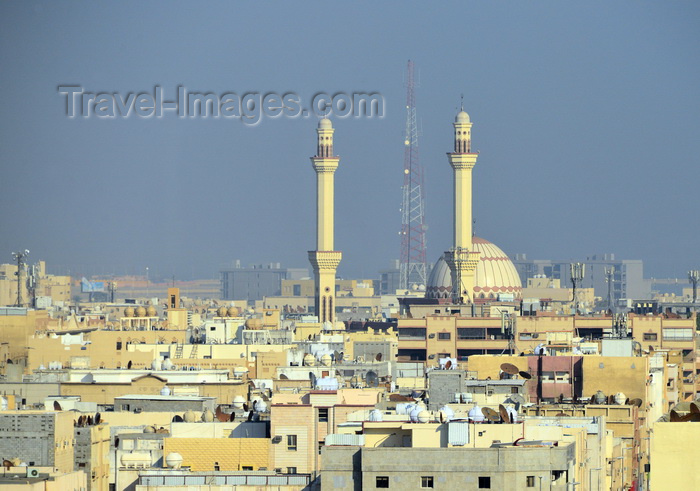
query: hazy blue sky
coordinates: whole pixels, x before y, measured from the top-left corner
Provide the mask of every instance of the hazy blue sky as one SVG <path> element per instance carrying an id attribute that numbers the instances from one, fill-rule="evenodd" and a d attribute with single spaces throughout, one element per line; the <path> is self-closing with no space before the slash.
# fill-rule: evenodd
<path id="1" fill-rule="evenodd" d="M 289 266 L 308 267 L 306 251 L 314 247 L 314 174 L 308 158 L 315 152 L 315 119 L 266 119 L 252 128 L 232 119 L 67 118 L 59 85 L 76 84 L 91 92 L 149 92 L 158 84 L 171 97 L 179 84 L 194 92 L 294 91 L 306 98 L 317 92 L 379 91 L 387 102 L 385 119 L 336 119 L 336 152 L 342 157 L 336 176 L 336 247 L 344 252 L 339 275 L 372 277 L 399 254 L 405 89 L 402 82 L 409 57 L 421 72 L 417 100 L 422 129 L 420 154 L 426 177 L 429 258 L 434 261 L 451 243 L 451 171 L 444 152 L 451 151 L 451 126 L 461 92 L 473 121 L 473 147 L 480 152 L 474 187 L 476 233 L 510 253 L 525 252 L 532 258 L 578 259 L 594 253 L 614 252 L 621 258 L 644 259 L 648 276 L 685 276 L 687 269 L 700 266 L 699 146 L 700 124 L 700 4 L 696 2 L 346 2 L 235 2 L 198 4 L 187 2 L 4 2 L 0 3 L 0 139 L 1 185 L 0 262 L 10 262 L 12 250 L 30 248 L 32 260 L 46 259 L 55 271 L 137 273 L 149 266 L 152 276 L 213 277 L 221 264 L 239 258 L 244 264 L 277 261 Z"/>

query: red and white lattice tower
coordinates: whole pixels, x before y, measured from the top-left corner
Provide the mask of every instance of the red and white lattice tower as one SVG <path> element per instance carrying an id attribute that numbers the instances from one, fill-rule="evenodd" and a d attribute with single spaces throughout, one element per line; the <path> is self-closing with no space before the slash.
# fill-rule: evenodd
<path id="1" fill-rule="evenodd" d="M 418 131 L 416 118 L 414 64 L 409 59 L 406 78 L 407 96 L 406 108 L 407 112 L 405 134 L 404 177 L 402 206 L 401 210 L 402 214 L 400 268 L 399 288 L 404 289 L 411 289 L 414 285 L 423 287 L 427 284 L 426 247 L 425 201 L 423 189 L 423 173 L 419 163 L 418 144 Z"/>

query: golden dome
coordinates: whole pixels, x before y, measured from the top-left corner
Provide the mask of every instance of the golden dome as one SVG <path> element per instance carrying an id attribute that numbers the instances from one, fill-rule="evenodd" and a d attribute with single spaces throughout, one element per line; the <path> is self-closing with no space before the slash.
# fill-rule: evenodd
<path id="1" fill-rule="evenodd" d="M 472 237 L 473 250 L 481 253 L 475 273 L 474 299 L 497 299 L 499 294 L 513 294 L 516 299 L 520 299 L 522 295 L 522 286 L 518 272 L 510 259 L 498 246 L 484 239 L 477 237 Z M 442 255 L 431 271 L 427 288 L 427 298 L 447 299 L 451 297 L 452 285 L 450 269 Z"/>

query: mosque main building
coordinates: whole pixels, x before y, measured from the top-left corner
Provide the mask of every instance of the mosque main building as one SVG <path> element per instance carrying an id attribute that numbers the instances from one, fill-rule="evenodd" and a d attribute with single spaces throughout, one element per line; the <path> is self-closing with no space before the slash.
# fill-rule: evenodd
<path id="1" fill-rule="evenodd" d="M 500 297 L 510 300 L 520 299 L 522 295 L 522 286 L 516 269 L 506 254 L 495 245 L 483 239 L 473 236 L 472 229 L 472 170 L 476 163 L 478 154 L 471 151 L 471 131 L 472 125 L 469 115 L 462 109 L 455 118 L 454 127 L 454 150 L 447 155 L 454 172 L 453 183 L 453 247 L 442 256 L 432 270 L 426 290 L 427 297 L 445 302 L 449 301 L 458 304 L 486 299 L 494 300 Z"/>

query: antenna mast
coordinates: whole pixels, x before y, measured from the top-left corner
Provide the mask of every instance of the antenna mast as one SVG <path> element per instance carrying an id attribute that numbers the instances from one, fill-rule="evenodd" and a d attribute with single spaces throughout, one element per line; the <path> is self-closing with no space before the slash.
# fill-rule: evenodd
<path id="1" fill-rule="evenodd" d="M 418 152 L 418 132 L 416 118 L 414 64 L 409 59 L 407 69 L 407 76 L 406 80 L 407 96 L 406 108 L 407 112 L 404 145 L 405 145 L 404 162 L 404 183 L 402 187 L 402 214 L 400 268 L 399 288 L 406 290 L 413 285 L 427 285 L 425 219 L 425 201 L 423 189 L 423 172 L 419 163 Z"/>
<path id="2" fill-rule="evenodd" d="M 577 289 L 580 285 L 585 275 L 585 263 L 570 263 L 570 273 L 571 281 L 573 285 L 573 296 L 572 300 L 574 308 L 574 313 L 575 315 L 579 313 L 579 304 L 578 300 Z"/>
<path id="3" fill-rule="evenodd" d="M 22 270 L 26 263 L 26 259 L 29 254 L 29 250 L 24 249 L 26 250 L 18 252 L 13 252 L 12 255 L 17 263 L 17 269 L 16 273 L 17 279 L 17 295 L 16 306 L 21 308 L 22 304 L 22 297 L 21 276 Z"/>

